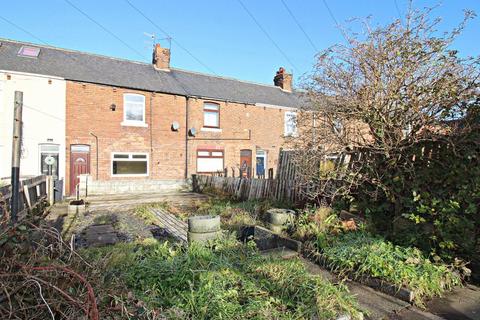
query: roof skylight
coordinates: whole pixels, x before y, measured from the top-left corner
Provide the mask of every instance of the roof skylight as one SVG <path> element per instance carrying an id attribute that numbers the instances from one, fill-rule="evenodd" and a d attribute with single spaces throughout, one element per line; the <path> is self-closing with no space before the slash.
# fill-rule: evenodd
<path id="1" fill-rule="evenodd" d="M 18 52 L 19 57 L 20 56 L 32 58 L 37 58 L 40 52 L 40 48 L 27 46 L 22 46 Z"/>

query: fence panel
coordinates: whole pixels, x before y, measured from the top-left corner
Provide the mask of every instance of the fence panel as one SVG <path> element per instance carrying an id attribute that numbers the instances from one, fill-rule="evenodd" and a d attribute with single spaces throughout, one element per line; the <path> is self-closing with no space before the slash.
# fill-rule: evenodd
<path id="1" fill-rule="evenodd" d="M 20 195 L 19 200 L 19 217 L 24 216 L 28 209 L 33 209 L 44 201 L 47 197 L 47 177 L 43 175 L 32 178 L 20 181 L 19 190 Z M 12 198 L 12 193 L 11 184 L 6 186 L 0 187 L 0 217 L 4 215 L 6 211 L 10 206 L 11 196 Z"/>

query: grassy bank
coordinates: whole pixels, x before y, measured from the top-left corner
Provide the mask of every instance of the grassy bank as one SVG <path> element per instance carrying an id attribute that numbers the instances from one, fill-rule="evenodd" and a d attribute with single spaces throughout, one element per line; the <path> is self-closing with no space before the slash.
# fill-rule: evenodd
<path id="1" fill-rule="evenodd" d="M 462 284 L 461 270 L 469 271 L 460 265 L 455 266 L 433 261 L 418 249 L 413 247 L 404 247 L 396 245 L 379 236 L 373 235 L 365 230 L 360 226 L 342 223 L 336 215 L 330 209 L 322 208 L 315 210 L 307 211 L 299 217 L 293 235 L 306 242 L 308 250 L 315 255 L 322 255 L 330 266 L 336 273 L 357 277 L 366 276 L 382 280 L 400 287 L 407 288 L 415 292 L 415 304 L 422 306 L 425 300 L 435 296 L 440 296 L 454 286 Z"/>
<path id="2" fill-rule="evenodd" d="M 150 308 L 160 310 L 167 318 L 181 319 L 309 319 L 317 317 L 321 319 L 331 319 L 344 314 L 350 314 L 355 318 L 359 318 L 359 310 L 354 299 L 342 285 L 334 285 L 318 276 L 309 274 L 300 260 L 284 260 L 279 258 L 265 257 L 259 254 L 255 247 L 241 244 L 233 239 L 227 239 L 217 243 L 211 248 L 193 245 L 188 248 L 173 246 L 167 242 L 161 243 L 152 240 L 134 244 L 120 244 L 113 247 L 85 250 L 82 254 L 90 260 L 103 262 L 105 283 L 112 279 L 122 281 L 141 300 Z"/>

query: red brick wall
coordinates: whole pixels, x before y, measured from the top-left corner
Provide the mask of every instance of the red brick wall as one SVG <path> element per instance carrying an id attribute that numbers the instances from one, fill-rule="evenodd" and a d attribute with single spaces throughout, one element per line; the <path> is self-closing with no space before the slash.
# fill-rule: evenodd
<path id="1" fill-rule="evenodd" d="M 267 151 L 267 168 L 276 168 L 279 150 L 283 143 L 284 125 L 284 109 L 261 107 L 236 103 L 217 102 L 220 106 L 220 126 L 221 132 L 207 132 L 201 131 L 203 123 L 203 104 L 205 100 L 197 99 L 191 99 L 189 111 L 189 127 L 195 127 L 198 135 L 189 142 L 189 173 L 195 173 L 197 164 L 196 161 L 196 150 L 215 146 L 224 148 L 225 159 L 224 163 L 228 170 L 230 176 L 233 166 L 237 174 L 240 163 L 240 149 L 248 149 L 252 150 L 252 164 L 255 169 L 255 157 L 256 149 L 261 149 Z M 217 138 L 220 140 L 200 140 L 203 138 Z M 249 139 L 249 128 L 251 131 L 251 139 Z M 242 139 L 240 140 L 228 140 L 230 139 Z"/>
<path id="2" fill-rule="evenodd" d="M 96 180 L 96 155 L 95 138 L 89 134 L 91 132 L 98 136 L 99 149 L 98 180 L 125 179 L 111 176 L 111 152 L 147 152 L 150 158 L 149 178 L 156 179 L 184 179 L 185 147 L 185 98 L 180 96 L 152 93 L 100 85 L 79 83 L 68 81 L 67 86 L 66 121 L 67 181 L 70 170 L 70 144 L 87 144 L 91 146 L 91 174 Z M 145 119 L 148 127 L 138 127 L 122 126 L 123 116 L 123 93 L 133 93 L 145 95 Z M 173 121 L 179 122 L 181 127 L 178 132 L 172 131 L 171 126 Z M 116 104 L 116 110 L 112 111 L 109 106 Z M 128 179 L 145 179 L 145 177 L 133 178 Z M 69 180 L 66 185 L 68 191 Z"/>
<path id="3" fill-rule="evenodd" d="M 186 97 L 166 94 L 152 93 L 100 85 L 67 81 L 66 120 L 66 161 L 66 190 L 69 190 L 70 154 L 70 144 L 87 144 L 91 146 L 91 175 L 96 180 L 96 152 L 95 139 L 90 132 L 98 136 L 99 149 L 98 180 L 125 179 L 111 176 L 111 152 L 145 152 L 149 154 L 150 161 L 149 176 L 127 179 L 183 179 L 185 174 L 185 109 Z M 240 149 L 251 149 L 253 156 L 252 163 L 255 168 L 255 153 L 257 148 L 267 151 L 267 168 L 276 168 L 279 149 L 283 144 L 284 122 L 284 109 L 263 107 L 234 103 L 217 102 L 220 106 L 220 124 L 221 132 L 207 132 L 201 131 L 203 123 L 203 104 L 205 100 L 191 98 L 189 104 L 189 128 L 195 128 L 197 132 L 196 137 L 189 137 L 188 174 L 196 173 L 196 150 L 206 146 L 223 147 L 225 151 L 225 165 L 229 170 L 230 176 L 232 166 L 238 169 L 240 162 Z M 122 126 L 123 116 L 123 93 L 133 93 L 145 95 L 145 119 L 148 127 L 138 127 Z M 175 120 L 181 125 L 177 132 L 171 130 L 171 125 Z M 112 104 L 116 105 L 116 111 L 109 109 Z M 249 139 L 248 129 L 252 131 Z M 219 140 L 201 140 L 205 138 Z"/>

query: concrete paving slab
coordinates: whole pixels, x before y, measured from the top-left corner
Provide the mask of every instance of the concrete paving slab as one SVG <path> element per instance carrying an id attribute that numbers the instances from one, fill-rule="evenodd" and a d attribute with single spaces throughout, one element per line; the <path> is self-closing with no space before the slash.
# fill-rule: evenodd
<path id="1" fill-rule="evenodd" d="M 437 315 L 446 318 L 444 319 L 473 320 L 480 320 L 480 288 L 472 285 L 466 285 L 465 287 L 457 288 L 451 292 L 447 293 L 444 297 L 435 299 L 429 302 L 427 305 L 428 310 Z"/>

